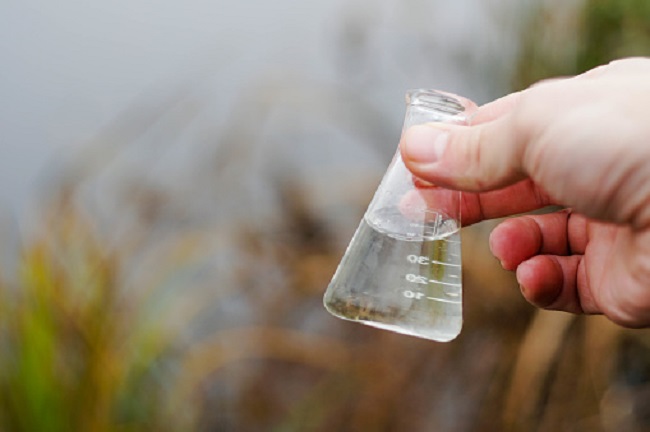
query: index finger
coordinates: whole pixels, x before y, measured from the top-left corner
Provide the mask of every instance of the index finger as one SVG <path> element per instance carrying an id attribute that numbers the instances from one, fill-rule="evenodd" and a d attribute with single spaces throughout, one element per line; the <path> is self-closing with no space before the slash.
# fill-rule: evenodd
<path id="1" fill-rule="evenodd" d="M 461 196 L 461 222 L 463 226 L 471 225 L 486 220 L 519 214 L 542 208 L 554 204 L 546 192 L 541 189 L 530 179 L 526 179 L 519 182 L 501 189 L 480 193 L 470 193 L 464 192 Z"/>
<path id="2" fill-rule="evenodd" d="M 466 226 L 486 220 L 519 214 L 542 208 L 554 204 L 549 196 L 528 178 L 505 188 L 481 193 L 464 192 L 460 194 L 460 215 L 458 215 L 458 192 L 438 187 L 415 179 L 415 187 L 406 193 L 400 202 L 400 211 L 407 216 L 414 215 L 419 215 L 427 210 L 432 210 L 434 214 L 442 213 L 454 219 L 460 219 L 461 225 Z"/>

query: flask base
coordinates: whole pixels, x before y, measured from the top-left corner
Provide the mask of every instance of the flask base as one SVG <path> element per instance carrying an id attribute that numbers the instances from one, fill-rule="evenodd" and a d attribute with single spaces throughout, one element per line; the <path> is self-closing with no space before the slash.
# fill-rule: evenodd
<path id="1" fill-rule="evenodd" d="M 326 302 L 325 305 L 326 310 L 335 317 L 348 321 L 363 324 L 372 327 L 397 333 L 440 342 L 448 342 L 453 340 L 460 334 L 462 326 L 462 317 L 452 316 L 444 318 L 439 318 L 440 328 L 423 328 L 415 316 L 416 323 L 410 325 L 404 322 L 397 323 L 392 323 L 387 320 L 383 321 L 381 316 L 373 312 L 367 308 L 358 307 L 352 307 L 349 302 L 336 302 L 333 305 Z"/>

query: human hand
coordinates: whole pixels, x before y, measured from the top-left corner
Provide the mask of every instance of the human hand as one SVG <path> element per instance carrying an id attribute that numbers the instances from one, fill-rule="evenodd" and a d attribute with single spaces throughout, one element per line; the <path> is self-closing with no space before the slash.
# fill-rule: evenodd
<path id="1" fill-rule="evenodd" d="M 529 215 L 508 219 L 495 228 L 490 237 L 490 248 L 505 269 L 514 270 L 525 298 L 536 306 L 575 313 L 604 314 L 614 322 L 629 327 L 650 327 L 650 118 L 650 59 L 618 60 L 576 77 L 544 82 L 481 107 L 468 126 L 433 124 L 416 126 L 406 131 L 400 145 L 404 163 L 417 177 L 440 186 L 464 191 L 462 211 L 464 225 L 488 219 L 517 214 L 553 204 L 570 208 L 545 215 Z"/>

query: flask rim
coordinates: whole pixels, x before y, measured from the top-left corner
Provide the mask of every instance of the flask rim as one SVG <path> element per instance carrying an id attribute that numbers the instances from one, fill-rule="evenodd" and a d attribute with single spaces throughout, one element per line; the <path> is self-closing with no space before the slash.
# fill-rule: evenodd
<path id="1" fill-rule="evenodd" d="M 421 106 L 425 108 L 431 109 L 454 115 L 459 115 L 471 110 L 474 104 L 467 99 L 453 94 L 437 90 L 420 88 L 407 90 L 405 99 L 407 105 L 414 106 Z"/>

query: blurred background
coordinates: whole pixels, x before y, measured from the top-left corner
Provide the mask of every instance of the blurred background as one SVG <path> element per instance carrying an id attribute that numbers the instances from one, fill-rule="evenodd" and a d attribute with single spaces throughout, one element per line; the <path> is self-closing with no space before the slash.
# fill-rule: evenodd
<path id="1" fill-rule="evenodd" d="M 512 274 L 502 271 L 487 249 L 487 236 L 494 221 L 463 229 L 465 328 L 457 340 L 443 345 L 336 320 L 324 311 L 321 297 L 396 147 L 403 119 L 405 91 L 420 87 L 444 89 L 483 103 L 547 77 L 575 74 L 618 57 L 650 54 L 650 3 L 645 0 L 458 0 L 453 2 L 414 0 L 244 1 L 238 2 L 118 0 L 110 2 L 0 1 L 0 400 L 0 431 L 604 431 L 650 431 L 650 333 L 623 330 L 600 318 L 537 311 L 522 300 Z"/>

